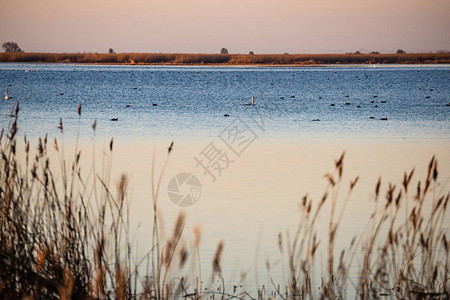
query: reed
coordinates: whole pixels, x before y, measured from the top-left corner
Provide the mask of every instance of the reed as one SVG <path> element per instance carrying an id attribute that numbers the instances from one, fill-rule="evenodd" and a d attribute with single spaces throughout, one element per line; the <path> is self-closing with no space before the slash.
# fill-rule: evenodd
<path id="1" fill-rule="evenodd" d="M 172 237 L 165 239 L 161 237 L 157 205 L 158 194 L 163 173 L 173 147 L 173 142 L 168 149 L 167 157 L 159 176 L 153 180 L 153 201 L 155 218 L 154 231 L 155 236 L 151 248 L 141 261 L 132 258 L 137 253 L 138 245 L 132 242 L 127 188 L 130 179 L 122 174 L 115 185 L 111 185 L 111 169 L 114 143 L 112 139 L 105 153 L 105 167 L 97 171 L 95 161 L 87 174 L 81 170 L 81 152 L 78 148 L 78 136 L 72 158 L 67 159 L 64 153 L 64 127 L 61 119 L 58 126 L 62 142 L 55 138 L 52 145 L 58 156 L 49 155 L 50 144 L 47 136 L 40 138 L 35 151 L 29 140 L 25 136 L 23 146 L 17 140 L 19 105 L 16 105 L 11 124 L 7 132 L 1 130 L 0 139 L 0 299 L 32 298 L 37 299 L 103 299 L 107 298 L 124 299 L 138 298 L 147 299 L 177 299 L 181 293 L 197 293 L 198 277 L 192 275 L 192 281 L 176 279 L 181 272 L 187 272 L 187 260 L 194 256 L 182 237 L 185 219 L 182 213 L 177 220 Z M 196 233 L 196 252 L 199 256 L 200 231 Z M 81 103 L 77 110 L 80 121 L 82 117 Z M 145 269 L 145 261 L 155 267 Z M 96 127 L 95 121 L 92 127 L 95 133 Z"/>
<path id="2" fill-rule="evenodd" d="M 389 183 L 386 188 L 385 200 L 381 200 L 382 182 L 381 177 L 375 186 L 373 198 L 375 205 L 367 229 L 352 239 L 344 249 L 336 249 L 335 243 L 344 214 L 347 202 L 359 178 L 358 176 L 349 183 L 349 189 L 341 196 L 344 153 L 335 163 L 335 172 L 324 175 L 328 182 L 323 197 L 313 205 L 314 201 L 305 195 L 301 203 L 302 211 L 298 228 L 294 235 L 279 233 L 278 243 L 282 260 L 287 266 L 289 280 L 285 294 L 273 284 L 273 288 L 281 299 L 347 299 L 350 295 L 357 299 L 378 299 L 382 297 L 390 297 L 396 299 L 448 299 L 450 295 L 448 228 L 443 223 L 449 216 L 447 209 L 450 191 L 445 192 L 438 182 L 437 160 L 433 156 L 429 163 L 428 172 L 424 179 L 417 181 L 416 195 L 410 195 L 414 169 L 404 175 L 401 185 Z M 328 238 L 325 250 L 327 266 L 319 275 L 320 265 L 315 259 L 322 243 L 318 238 L 317 219 L 328 201 L 330 208 Z M 356 281 L 351 279 L 350 273 L 358 275 Z M 339 214 L 336 207 L 337 202 L 341 203 Z M 400 218 L 399 214 L 404 214 L 404 219 Z"/>

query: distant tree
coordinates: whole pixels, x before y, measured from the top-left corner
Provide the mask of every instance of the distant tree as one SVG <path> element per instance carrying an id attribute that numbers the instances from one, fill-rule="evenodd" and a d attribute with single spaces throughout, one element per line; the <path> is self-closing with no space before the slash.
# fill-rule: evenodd
<path id="1" fill-rule="evenodd" d="M 402 49 L 398 49 L 396 52 L 396 54 L 406 54 L 406 52 Z"/>
<path id="2" fill-rule="evenodd" d="M 220 52 L 220 54 L 228 54 L 228 50 L 226 48 L 222 48 Z"/>
<path id="3" fill-rule="evenodd" d="M 2 44 L 2 48 L 3 48 L 5 52 L 23 52 L 20 47 L 19 47 L 17 43 L 13 42 L 6 42 Z"/>
<path id="4" fill-rule="evenodd" d="M 109 54 L 115 54 L 115 52 L 111 47 L 108 51 Z"/>
<path id="5" fill-rule="evenodd" d="M 254 55 L 254 53 L 255 52 L 251 51 L 250 50 L 249 55 Z"/>
<path id="6" fill-rule="evenodd" d="M 369 53 L 371 54 L 381 54 L 377 51 L 373 51 L 371 52 Z"/>
<path id="7" fill-rule="evenodd" d="M 357 51 L 353 54 L 361 54 L 361 52 L 359 51 Z"/>

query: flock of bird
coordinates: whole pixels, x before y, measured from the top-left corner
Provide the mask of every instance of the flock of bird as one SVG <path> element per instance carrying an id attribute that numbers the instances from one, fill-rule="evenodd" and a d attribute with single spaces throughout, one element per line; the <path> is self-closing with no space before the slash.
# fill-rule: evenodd
<path id="1" fill-rule="evenodd" d="M 256 105 L 254 96 L 252 96 L 251 101 L 252 102 L 247 102 L 243 104 L 246 106 L 252 106 Z M 7 89 L 4 97 L 5 101 L 13 98 L 9 95 Z M 386 121 L 389 119 L 386 117 L 382 117 L 384 118 L 380 118 L 380 120 Z M 335 102 L 330 104 L 331 108 L 336 106 Z M 109 120 L 114 121 L 118 121 L 118 118 L 112 118 Z M 387 103 L 386 99 L 379 102 L 382 103 Z M 351 105 L 351 102 L 345 102 L 345 105 Z M 450 102 L 446 104 L 446 107 L 450 107 Z M 231 115 L 227 114 L 224 114 L 224 117 L 228 117 Z M 314 119 L 311 121 L 320 121 L 320 119 Z M 295 98 L 295 94 L 289 97 L 291 98 Z M 153 102 L 152 106 L 157 106 L 157 104 Z M 361 106 L 357 104 L 356 108 L 361 108 Z M 370 119 L 374 119 L 376 118 L 372 116 L 368 118 Z M 32 70 L 28 69 L 27 68 L 26 72 L 30 72 Z M 377 98 L 379 96 L 375 95 L 374 94 L 373 98 Z M 281 100 L 285 99 L 285 97 L 280 97 Z M 372 99 L 371 104 L 375 103 L 374 99 L 373 101 Z M 344 97 L 348 98 L 351 96 L 347 95 Z M 378 105 L 374 105 L 375 108 L 378 108 Z M 430 98 L 430 96 L 426 96 L 425 98 Z M 125 107 L 130 107 L 130 105 L 126 105 Z M 64 93 L 60 93 L 60 95 L 64 95 Z M 322 96 L 317 98 L 322 99 Z M 221 72 L 219 72 L 219 74 L 224 74 Z M 431 92 L 434 89 L 430 89 Z"/>
<path id="2" fill-rule="evenodd" d="M 252 102 L 247 102 L 243 105 L 248 106 L 252 106 L 256 105 L 254 96 L 252 96 L 251 101 Z M 11 95 L 10 97 L 9 95 L 7 89 L 5 95 L 4 99 L 7 100 L 12 99 Z M 386 121 L 389 119 L 386 117 L 382 117 L 384 118 L 380 118 L 380 120 Z M 112 118 L 109 120 L 114 121 L 118 121 L 118 118 Z M 386 99 L 379 102 L 382 103 L 387 103 Z M 345 105 L 351 105 L 351 102 L 345 102 Z M 330 106 L 333 107 L 335 106 L 335 103 L 331 103 Z M 224 117 L 229 117 L 230 115 L 228 114 L 224 114 Z M 314 119 L 311 121 L 320 121 L 320 119 Z M 450 101 L 446 106 L 446 107 L 450 107 Z M 153 102 L 152 106 L 157 106 L 157 104 Z M 374 119 L 376 118 L 372 116 L 368 118 L 370 119 Z M 295 98 L 294 94 L 293 96 L 290 96 L 291 99 Z M 376 101 L 372 100 L 371 100 L 372 105 Z M 344 97 L 348 98 L 351 96 L 347 95 Z M 375 95 L 372 97 L 376 98 L 379 96 Z M 280 99 L 285 99 L 285 97 L 280 97 Z M 361 108 L 360 104 L 359 106 L 358 104 L 357 108 Z M 378 104 L 373 107 L 378 108 Z M 130 105 L 126 105 L 125 107 L 130 107 Z M 60 93 L 60 95 L 64 95 L 64 93 Z M 426 96 L 426 98 L 430 98 L 430 96 Z M 320 100 L 323 97 L 319 97 Z"/>

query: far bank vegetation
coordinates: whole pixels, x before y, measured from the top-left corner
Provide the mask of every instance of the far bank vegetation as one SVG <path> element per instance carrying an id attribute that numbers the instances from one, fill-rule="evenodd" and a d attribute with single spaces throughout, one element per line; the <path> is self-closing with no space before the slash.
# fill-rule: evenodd
<path id="1" fill-rule="evenodd" d="M 415 53 L 393 54 L 379 54 L 375 52 L 368 54 L 266 54 L 255 54 L 251 55 L 243 54 L 181 54 L 159 53 L 115 53 L 110 51 L 110 53 L 26 53 L 22 52 L 12 53 L 0 53 L 0 62 L 24 62 L 47 63 L 69 63 L 92 64 L 146 64 L 169 65 L 206 65 L 210 64 L 239 65 L 311 65 L 334 64 L 433 64 L 450 63 L 450 53 Z"/>

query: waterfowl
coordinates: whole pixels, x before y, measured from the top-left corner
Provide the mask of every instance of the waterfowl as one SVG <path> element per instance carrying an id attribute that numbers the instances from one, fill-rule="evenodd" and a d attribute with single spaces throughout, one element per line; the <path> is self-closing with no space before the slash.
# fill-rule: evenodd
<path id="1" fill-rule="evenodd" d="M 157 106 L 157 104 L 155 103 L 153 103 L 152 106 Z"/>
<path id="2" fill-rule="evenodd" d="M 229 117 L 229 114 L 224 114 L 224 117 Z"/>
<path id="3" fill-rule="evenodd" d="M 118 118 L 111 118 L 111 121 L 118 121 Z"/>
<path id="4" fill-rule="evenodd" d="M 382 118 L 379 120 L 385 120 L 385 121 L 389 119 L 387 118 Z"/>
<path id="5" fill-rule="evenodd" d="M 386 101 L 381 101 L 381 103 L 386 103 Z"/>
<path id="6" fill-rule="evenodd" d="M 346 101 L 345 105 L 351 105 L 351 103 L 347 102 Z"/>
<path id="7" fill-rule="evenodd" d="M 331 104 L 329 105 L 331 106 L 335 106 L 335 104 L 333 103 Z"/>
<path id="8" fill-rule="evenodd" d="M 357 108 L 361 108 L 360 104 L 359 106 L 358 104 Z"/>
<path id="9" fill-rule="evenodd" d="M 372 116 L 370 117 L 368 118 L 370 119 L 374 119 L 374 117 Z"/>
<path id="10" fill-rule="evenodd" d="M 254 98 L 254 96 L 252 96 L 252 102 L 250 103 L 247 102 L 247 103 L 244 104 L 248 106 L 251 105 L 255 105 Z"/>
<path id="11" fill-rule="evenodd" d="M 314 119 L 311 121 L 320 121 L 320 119 Z"/>

